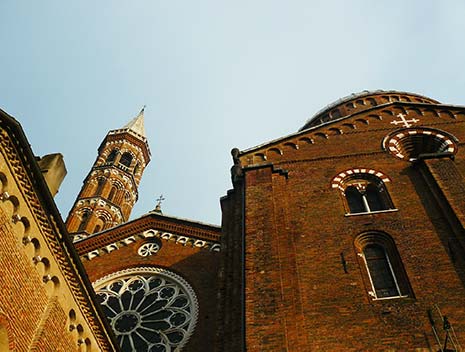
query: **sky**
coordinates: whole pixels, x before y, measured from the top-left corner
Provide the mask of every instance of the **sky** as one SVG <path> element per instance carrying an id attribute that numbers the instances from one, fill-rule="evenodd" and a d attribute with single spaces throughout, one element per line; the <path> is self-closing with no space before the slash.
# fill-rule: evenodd
<path id="1" fill-rule="evenodd" d="M 68 173 L 55 200 L 65 219 L 97 155 L 97 148 L 109 130 L 122 127 L 146 105 L 145 124 L 153 158 L 145 171 L 139 190 L 139 199 L 130 218 L 135 218 L 153 209 L 161 193 L 165 199 L 162 206 L 163 214 L 221 225 L 220 198 L 232 187 L 230 179 L 231 148 L 243 150 L 295 132 L 317 111 L 341 97 L 364 90 L 386 89 L 413 92 L 450 104 L 465 105 L 465 20 L 465 1 L 394 1 L 226 0 L 146 0 L 52 1 L 0 0 L 0 108 L 20 121 L 36 156 L 58 152 L 63 153 Z"/>

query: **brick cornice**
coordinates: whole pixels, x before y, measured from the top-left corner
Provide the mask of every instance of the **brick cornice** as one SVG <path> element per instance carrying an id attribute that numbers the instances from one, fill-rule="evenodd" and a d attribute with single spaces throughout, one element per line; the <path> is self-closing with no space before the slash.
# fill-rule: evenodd
<path id="1" fill-rule="evenodd" d="M 28 219 L 20 214 L 15 214 L 14 219 L 21 219 L 15 221 L 28 222 L 36 222 L 42 230 L 43 237 L 54 257 L 65 280 L 67 286 L 92 330 L 101 351 L 117 351 L 119 347 L 109 326 L 101 313 L 91 286 L 81 262 L 70 239 L 65 226 L 33 153 L 20 124 L 11 116 L 0 109 L 0 144 L 6 158 L 12 167 L 12 172 L 22 191 L 29 208 L 35 219 Z M 8 199 L 8 194 L 3 194 L 2 199 Z M 29 238 L 25 236 L 22 240 L 27 242 Z"/>

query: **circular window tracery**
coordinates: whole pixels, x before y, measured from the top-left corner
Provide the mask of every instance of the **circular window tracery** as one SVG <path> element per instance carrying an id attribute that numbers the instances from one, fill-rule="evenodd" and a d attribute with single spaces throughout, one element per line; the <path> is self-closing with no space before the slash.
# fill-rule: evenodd
<path id="1" fill-rule="evenodd" d="M 191 335 L 196 323 L 198 314 L 198 304 L 196 296 L 190 285 L 178 275 L 164 269 L 147 267 L 129 269 L 114 273 L 101 279 L 94 283 L 97 298 L 114 331 L 122 351 L 165 352 L 171 352 L 180 351 Z"/>

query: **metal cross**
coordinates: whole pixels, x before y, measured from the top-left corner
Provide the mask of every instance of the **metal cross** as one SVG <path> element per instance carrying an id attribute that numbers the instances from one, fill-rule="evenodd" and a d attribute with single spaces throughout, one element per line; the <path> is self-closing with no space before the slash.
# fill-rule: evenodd
<path id="1" fill-rule="evenodd" d="M 162 200 L 163 202 L 165 199 L 162 194 L 161 194 L 157 200 L 157 207 L 161 207 Z"/>
<path id="2" fill-rule="evenodd" d="M 398 117 L 402 120 L 398 121 L 400 120 L 395 120 L 390 123 L 395 125 L 402 124 L 403 124 L 403 126 L 408 128 L 412 126 L 410 123 L 415 123 L 421 121 L 418 119 L 413 118 L 409 120 L 408 120 L 404 117 L 407 117 L 401 113 L 400 113 L 396 116 Z"/>

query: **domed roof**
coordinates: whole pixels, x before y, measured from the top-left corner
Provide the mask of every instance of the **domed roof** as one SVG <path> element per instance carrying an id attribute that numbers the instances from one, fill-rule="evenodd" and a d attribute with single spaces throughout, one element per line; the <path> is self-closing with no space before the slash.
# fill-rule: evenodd
<path id="1" fill-rule="evenodd" d="M 386 91 L 380 90 L 370 91 L 366 90 L 359 93 L 354 93 L 338 100 L 328 105 L 311 117 L 299 131 L 300 131 L 326 123 L 331 121 L 340 119 L 346 116 L 352 115 L 354 113 L 369 109 L 375 106 L 398 101 L 405 102 L 410 102 L 430 104 L 440 104 L 438 101 L 424 96 L 412 93 L 395 91 L 393 90 Z"/>

